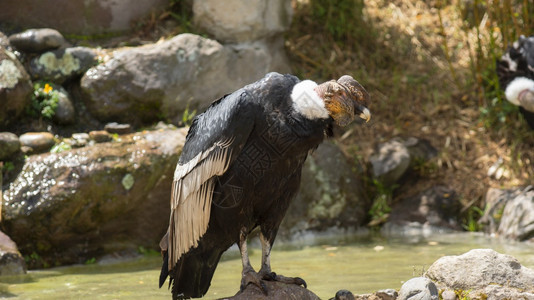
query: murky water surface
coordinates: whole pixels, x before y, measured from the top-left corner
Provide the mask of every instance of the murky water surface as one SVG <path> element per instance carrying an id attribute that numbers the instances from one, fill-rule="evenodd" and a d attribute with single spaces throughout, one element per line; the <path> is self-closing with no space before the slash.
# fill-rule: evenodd
<path id="1" fill-rule="evenodd" d="M 531 244 L 504 242 L 478 235 L 464 234 L 450 234 L 424 238 L 404 239 L 373 237 L 355 237 L 329 238 L 299 241 L 289 244 L 275 246 L 272 255 L 272 270 L 285 276 L 300 276 L 306 280 L 309 288 L 323 299 L 330 299 L 338 289 L 347 289 L 357 293 L 366 293 L 387 288 L 399 289 L 403 282 L 422 273 L 437 259 L 445 255 L 458 255 L 475 248 L 488 248 L 514 256 L 526 267 L 534 268 L 534 250 Z M 170 299 L 170 293 L 166 287 L 158 289 L 157 284 L 161 259 L 157 256 L 145 256 L 139 259 L 102 265 L 98 264 L 64 267 L 30 272 L 25 276 L 6 278 L 0 278 L 0 298 L 19 299 Z M 235 294 L 239 287 L 241 267 L 238 251 L 231 249 L 224 256 L 214 276 L 211 287 L 204 299 L 214 299 Z M 260 261 L 261 250 L 253 244 L 249 248 L 253 265 L 258 268 Z"/>

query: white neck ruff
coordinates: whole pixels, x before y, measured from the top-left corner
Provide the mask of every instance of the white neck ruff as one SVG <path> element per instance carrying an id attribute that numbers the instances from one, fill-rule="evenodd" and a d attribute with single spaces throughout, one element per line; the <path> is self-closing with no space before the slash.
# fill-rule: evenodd
<path id="1" fill-rule="evenodd" d="M 519 77 L 517 78 L 516 78 L 508 84 L 505 91 L 505 95 L 507 100 L 515 105 L 519 106 L 520 104 L 519 100 L 519 96 L 521 92 L 527 89 L 534 89 L 534 81 L 530 79 L 523 77 Z"/>
<path id="2" fill-rule="evenodd" d="M 325 107 L 324 101 L 319 96 L 315 91 L 314 88 L 318 86 L 316 83 L 310 80 L 305 80 L 298 83 L 294 86 L 292 91 L 291 96 L 293 107 L 296 111 L 305 117 L 309 119 L 325 119 L 329 117 L 328 111 Z"/>

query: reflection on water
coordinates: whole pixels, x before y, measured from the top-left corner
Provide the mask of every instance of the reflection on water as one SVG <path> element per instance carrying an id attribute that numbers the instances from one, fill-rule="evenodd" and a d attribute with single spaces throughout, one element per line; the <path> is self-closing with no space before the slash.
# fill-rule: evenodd
<path id="1" fill-rule="evenodd" d="M 464 234 L 450 234 L 412 240 L 375 237 L 349 237 L 315 240 L 316 245 L 298 246 L 294 244 L 277 245 L 273 251 L 271 260 L 273 271 L 286 276 L 300 276 L 308 282 L 308 288 L 324 299 L 331 298 L 338 289 L 347 289 L 359 294 L 387 288 L 399 289 L 403 282 L 415 276 L 419 276 L 438 258 L 445 255 L 458 255 L 475 248 L 488 248 L 514 256 L 526 267 L 534 268 L 534 253 L 530 244 L 503 242 L 478 235 Z M 17 277 L 0 277 L 0 297 L 18 299 L 170 299 L 170 293 L 167 288 L 157 289 L 161 258 L 154 256 L 147 256 L 132 261 L 103 265 L 98 264 L 57 268 L 39 271 L 31 271 L 28 275 Z M 214 299 L 235 294 L 240 284 L 241 263 L 236 249 L 232 249 L 223 256 L 205 299 Z M 261 250 L 252 244 L 249 248 L 253 265 L 258 268 L 260 263 Z"/>

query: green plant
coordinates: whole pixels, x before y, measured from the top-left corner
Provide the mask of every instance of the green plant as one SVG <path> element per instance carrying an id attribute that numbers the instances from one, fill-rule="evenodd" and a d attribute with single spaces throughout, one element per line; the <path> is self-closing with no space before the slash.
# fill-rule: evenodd
<path id="1" fill-rule="evenodd" d="M 476 206 L 472 206 L 467 209 L 463 222 L 462 227 L 466 230 L 470 232 L 473 232 L 480 231 L 481 227 L 478 221 L 482 216 L 485 212 L 480 208 Z"/>
<path id="2" fill-rule="evenodd" d="M 53 153 L 59 153 L 65 151 L 71 150 L 71 145 L 62 141 L 58 144 L 56 144 L 51 148 L 50 152 Z"/>
<path id="3" fill-rule="evenodd" d="M 138 247 L 138 252 L 143 255 L 152 256 L 159 256 L 160 254 L 159 252 L 152 249 L 146 249 L 145 247 L 141 246 Z"/>
<path id="4" fill-rule="evenodd" d="M 13 162 L 8 161 L 6 162 L 2 162 L 0 165 L 1 168 L 0 169 L 1 172 L 7 172 L 5 173 L 12 171 L 14 169 L 14 165 Z"/>
<path id="5" fill-rule="evenodd" d="M 34 85 L 34 91 L 32 96 L 31 107 L 29 114 L 36 116 L 41 116 L 50 119 L 54 116 L 59 100 L 59 91 L 54 89 L 50 84 L 41 82 L 35 82 Z"/>
<path id="6" fill-rule="evenodd" d="M 379 180 L 373 178 L 372 183 L 374 187 L 375 193 L 371 207 L 368 213 L 372 220 L 371 225 L 377 225 L 381 223 L 386 220 L 389 215 L 391 211 L 391 204 L 393 195 L 393 191 L 399 186 L 395 185 L 388 186 L 383 183 Z"/>
<path id="7" fill-rule="evenodd" d="M 91 258 L 89 259 L 84 262 L 85 265 L 95 264 L 96 262 L 96 258 L 92 257 L 94 258 Z"/>
<path id="8" fill-rule="evenodd" d="M 189 106 L 187 106 L 184 112 L 182 117 L 182 121 L 183 125 L 187 126 L 191 126 L 194 118 L 196 115 L 196 110 L 191 111 L 189 110 Z"/>

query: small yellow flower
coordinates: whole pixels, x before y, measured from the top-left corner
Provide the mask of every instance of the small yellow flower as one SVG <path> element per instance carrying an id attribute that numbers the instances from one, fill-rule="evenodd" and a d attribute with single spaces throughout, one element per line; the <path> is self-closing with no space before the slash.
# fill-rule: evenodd
<path id="1" fill-rule="evenodd" d="M 45 85 L 43 92 L 47 94 L 51 92 L 53 89 L 48 83 L 46 84 Z"/>

